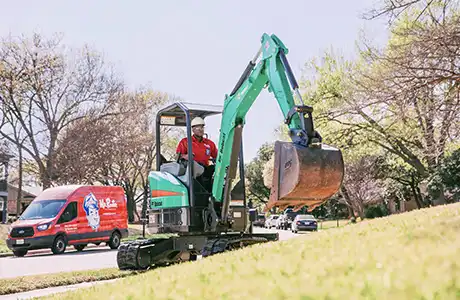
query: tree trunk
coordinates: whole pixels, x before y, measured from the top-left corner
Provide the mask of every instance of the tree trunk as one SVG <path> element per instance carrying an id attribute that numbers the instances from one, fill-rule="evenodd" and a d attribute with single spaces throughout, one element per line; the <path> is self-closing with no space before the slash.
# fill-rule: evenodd
<path id="1" fill-rule="evenodd" d="M 142 218 L 146 218 L 147 216 L 146 212 L 147 210 L 148 205 L 149 191 L 149 186 L 147 182 L 144 186 L 143 200 L 142 209 L 142 214 L 141 212 Z"/>
<path id="2" fill-rule="evenodd" d="M 18 146 L 19 162 L 18 186 L 18 190 L 16 206 L 16 216 L 19 217 L 22 212 L 21 212 L 22 192 L 22 180 L 23 176 L 22 157 L 22 150 L 21 146 Z"/>
<path id="3" fill-rule="evenodd" d="M 365 216 L 364 213 L 364 209 L 361 201 L 356 201 L 357 209 L 356 209 L 361 220 L 364 220 Z"/>
<path id="4" fill-rule="evenodd" d="M 418 201 L 419 201 L 422 208 L 427 206 L 426 205 L 426 204 L 424 200 L 423 201 L 423 197 L 419 187 L 417 186 L 415 186 L 415 190 L 417 197 Z"/>
<path id="5" fill-rule="evenodd" d="M 419 209 L 423 207 L 421 202 L 420 201 L 419 195 L 418 195 L 415 187 L 413 183 L 413 182 L 410 184 L 413 196 L 418 208 Z"/>
<path id="6" fill-rule="evenodd" d="M 42 186 L 43 190 L 47 189 L 51 187 L 51 181 L 47 173 L 46 169 L 42 171 L 41 172 L 41 178 Z"/>
<path id="7" fill-rule="evenodd" d="M 346 205 L 349 213 L 349 218 L 355 217 L 355 214 L 352 207 L 350 205 Z"/>
<path id="8" fill-rule="evenodd" d="M 128 222 L 130 223 L 134 222 L 134 214 L 135 200 L 132 191 L 127 192 L 126 194 L 127 198 L 127 202 L 128 218 Z"/>
<path id="9" fill-rule="evenodd" d="M 127 200 L 128 221 L 129 223 L 133 223 L 134 221 L 134 210 L 136 205 L 135 203 L 134 190 L 132 186 L 127 182 L 122 182 L 121 184 L 123 187 L 124 188 Z"/>
<path id="10" fill-rule="evenodd" d="M 348 191 L 345 186 L 346 185 L 342 185 L 340 189 L 340 192 L 345 200 L 345 203 L 347 207 L 349 212 L 352 216 L 353 217 L 355 217 L 355 211 L 352 204 L 352 201 L 349 195 Z"/>

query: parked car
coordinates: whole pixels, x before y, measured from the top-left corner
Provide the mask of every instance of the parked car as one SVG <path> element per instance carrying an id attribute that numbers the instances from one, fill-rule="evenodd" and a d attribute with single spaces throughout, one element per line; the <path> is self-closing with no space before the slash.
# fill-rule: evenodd
<path id="1" fill-rule="evenodd" d="M 299 213 L 300 212 L 294 212 L 292 208 L 288 208 L 283 212 L 282 219 L 282 220 L 279 225 L 280 229 L 289 230 L 294 219 Z"/>
<path id="2" fill-rule="evenodd" d="M 73 245 L 77 251 L 82 251 L 88 243 L 98 244 L 104 242 L 113 249 L 118 248 L 122 238 L 128 236 L 127 204 L 123 188 L 119 186 L 83 186 L 70 185 L 48 188 L 38 195 L 15 222 L 11 225 L 6 242 L 9 249 L 13 251 L 15 256 L 24 256 L 30 250 L 50 248 L 54 254 L 64 253 L 68 245 Z"/>
<path id="3" fill-rule="evenodd" d="M 281 227 L 284 222 L 285 216 L 283 215 L 281 215 L 276 219 L 275 224 L 275 228 L 277 229 L 281 229 Z"/>
<path id="4" fill-rule="evenodd" d="M 291 231 L 295 233 L 299 231 L 317 231 L 317 221 L 313 215 L 302 215 L 298 214 L 294 219 L 294 220 L 291 225 Z"/>
<path id="5" fill-rule="evenodd" d="M 273 227 L 276 227 L 276 221 L 279 217 L 279 215 L 270 215 L 266 221 L 265 222 L 265 228 L 269 228 L 269 229 Z"/>
<path id="6" fill-rule="evenodd" d="M 253 222 L 253 226 L 260 227 L 264 227 L 266 219 L 265 215 L 263 214 L 259 214 L 257 217 L 256 221 Z"/>

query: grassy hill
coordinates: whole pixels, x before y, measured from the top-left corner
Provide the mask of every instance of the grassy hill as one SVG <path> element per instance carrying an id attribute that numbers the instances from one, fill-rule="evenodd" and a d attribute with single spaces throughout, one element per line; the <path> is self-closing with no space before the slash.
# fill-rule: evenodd
<path id="1" fill-rule="evenodd" d="M 239 299 L 246 297 L 250 299 L 434 299 L 458 299 L 460 295 L 460 203 L 367 221 L 348 226 L 305 235 L 292 240 L 255 246 L 231 253 L 225 253 L 198 261 L 155 270 L 120 280 L 115 284 L 99 286 L 66 294 L 66 299 Z M 62 295 L 55 295 L 56 299 L 62 299 Z"/>

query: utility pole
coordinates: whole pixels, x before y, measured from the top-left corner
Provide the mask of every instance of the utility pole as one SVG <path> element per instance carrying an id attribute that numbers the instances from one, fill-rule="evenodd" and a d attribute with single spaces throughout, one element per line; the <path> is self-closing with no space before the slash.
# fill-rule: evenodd
<path id="1" fill-rule="evenodd" d="M 2 218 L 2 223 L 5 224 L 7 223 L 7 217 L 8 197 L 8 169 L 9 161 L 13 156 L 10 155 L 5 152 L 0 152 L 0 204 L 0 211 Z"/>

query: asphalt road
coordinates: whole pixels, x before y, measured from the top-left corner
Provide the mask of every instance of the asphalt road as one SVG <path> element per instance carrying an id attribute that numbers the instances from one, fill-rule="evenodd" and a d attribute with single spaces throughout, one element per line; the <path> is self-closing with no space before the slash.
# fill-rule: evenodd
<path id="1" fill-rule="evenodd" d="M 8 257 L 0 258 L 0 278 L 9 278 L 21 276 L 64 272 L 73 271 L 117 267 L 116 258 L 117 250 L 112 250 L 108 247 L 102 246 L 95 248 L 88 248 L 81 252 L 77 252 L 70 246 L 72 250 L 60 255 L 52 255 L 51 252 L 47 253 L 33 254 L 33 250 L 29 254 L 22 258 L 16 257 Z M 300 235 L 289 231 L 277 230 L 270 230 L 256 227 L 254 232 L 279 232 L 280 236 L 280 240 L 286 240 Z"/>

